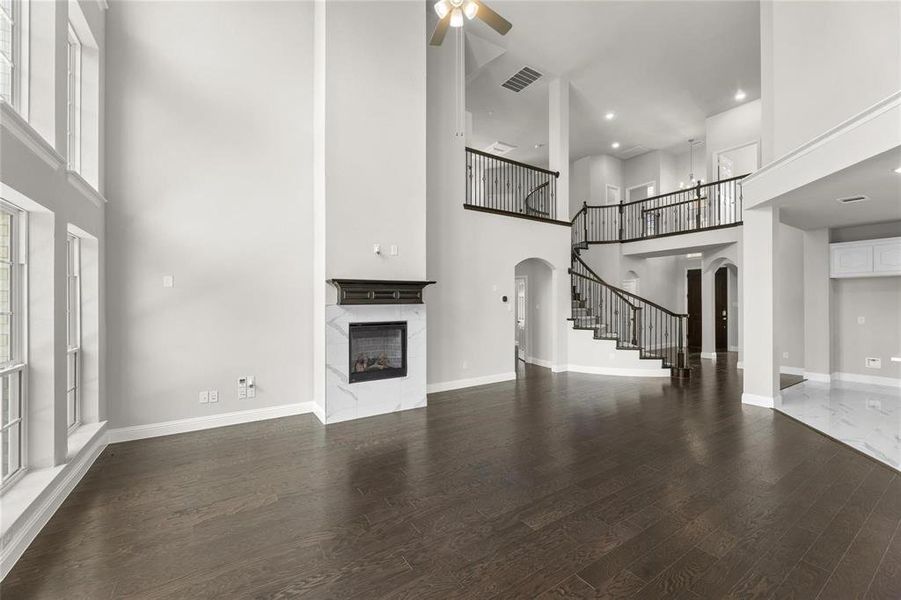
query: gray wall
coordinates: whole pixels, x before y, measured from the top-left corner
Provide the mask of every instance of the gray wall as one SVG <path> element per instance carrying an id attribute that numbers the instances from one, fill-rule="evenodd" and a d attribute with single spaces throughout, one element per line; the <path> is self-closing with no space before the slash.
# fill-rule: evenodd
<path id="1" fill-rule="evenodd" d="M 797 368 L 804 368 L 805 337 L 804 324 L 804 238 L 801 230 L 780 223 L 779 237 L 776 312 L 777 335 L 776 340 L 780 347 L 779 354 L 780 365 Z"/>
<path id="2" fill-rule="evenodd" d="M 109 382 L 111 423 L 115 428 L 311 400 L 311 379 L 312 177 L 312 3 L 254 2 L 113 2 L 108 13 L 107 137 Z M 243 375 L 255 375 L 259 392 L 254 400 L 237 400 L 236 379 Z M 198 404 L 198 391 L 218 389 L 220 404 Z M 174 274 L 175 288 L 162 288 L 162 276 Z"/>
<path id="3" fill-rule="evenodd" d="M 549 362 L 554 359 L 554 328 L 556 324 L 553 308 L 554 294 L 552 272 L 551 268 L 541 260 L 529 259 L 515 266 L 515 275 L 527 277 L 526 349 L 527 357 Z"/>
<path id="4" fill-rule="evenodd" d="M 891 363 L 890 356 L 901 356 L 901 277 L 882 277 L 876 278 L 842 279 L 833 280 L 833 338 L 832 351 L 833 371 L 872 376 L 901 378 L 901 363 Z M 869 369 L 864 366 L 866 357 L 882 358 L 882 369 Z M 858 324 L 857 317 L 864 317 L 866 323 Z"/>

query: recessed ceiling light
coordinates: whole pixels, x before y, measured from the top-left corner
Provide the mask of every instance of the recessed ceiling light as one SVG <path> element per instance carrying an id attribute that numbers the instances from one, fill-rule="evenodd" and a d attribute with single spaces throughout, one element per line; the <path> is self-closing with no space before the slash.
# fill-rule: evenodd
<path id="1" fill-rule="evenodd" d="M 739 89 L 740 90 L 737 90 L 734 97 L 736 101 L 741 101 L 745 99 L 746 98 L 746 94 L 743 90 Z"/>
<path id="2" fill-rule="evenodd" d="M 899 167 L 894 170 L 895 173 L 901 174 L 901 167 Z"/>
<path id="3" fill-rule="evenodd" d="M 534 147 L 535 149 L 539 149 L 543 147 L 544 147 L 545 144 L 541 143 L 537 143 L 539 144 L 535 144 Z"/>
<path id="4" fill-rule="evenodd" d="M 613 149 L 617 149 L 620 147 L 620 143 L 618 142 L 614 142 L 610 145 Z"/>
<path id="5" fill-rule="evenodd" d="M 607 112 L 605 115 L 605 119 L 607 120 L 611 120 L 615 118 L 615 113 L 611 111 L 612 112 Z"/>

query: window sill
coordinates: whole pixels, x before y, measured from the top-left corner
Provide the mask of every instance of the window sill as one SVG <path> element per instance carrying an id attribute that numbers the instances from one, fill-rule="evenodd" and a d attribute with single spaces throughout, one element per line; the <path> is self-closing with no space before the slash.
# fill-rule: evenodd
<path id="1" fill-rule="evenodd" d="M 96 190 L 94 186 L 83 178 L 77 171 L 67 170 L 67 181 L 80 192 L 85 197 L 92 202 L 95 206 L 100 207 L 108 202 L 100 192 Z"/>
<path id="2" fill-rule="evenodd" d="M 2 497 L 3 509 L 0 515 L 0 539 L 2 550 L 0 557 L 0 577 L 4 576 L 85 473 L 106 445 L 106 422 L 83 425 L 74 430 L 70 436 L 66 463 L 52 467 L 26 471 L 20 479 L 3 491 Z"/>
<path id="3" fill-rule="evenodd" d="M 65 164 L 65 160 L 47 140 L 11 106 L 4 101 L 0 101 L 0 125 L 20 141 L 42 160 L 54 169 L 59 169 Z"/>

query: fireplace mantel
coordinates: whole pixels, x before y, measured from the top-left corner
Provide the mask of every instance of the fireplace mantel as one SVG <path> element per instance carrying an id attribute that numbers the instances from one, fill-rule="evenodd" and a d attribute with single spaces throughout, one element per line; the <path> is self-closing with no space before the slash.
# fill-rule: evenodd
<path id="1" fill-rule="evenodd" d="M 372 305 L 395 304 L 423 304 L 422 290 L 425 286 L 436 283 L 435 281 L 377 280 L 355 279 L 331 279 L 327 281 L 338 289 L 338 305 Z"/>

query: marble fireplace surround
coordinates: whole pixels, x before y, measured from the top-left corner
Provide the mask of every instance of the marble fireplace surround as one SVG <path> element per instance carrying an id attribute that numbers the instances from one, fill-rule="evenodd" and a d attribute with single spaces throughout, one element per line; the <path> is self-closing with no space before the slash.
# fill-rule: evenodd
<path id="1" fill-rule="evenodd" d="M 347 305 L 326 305 L 326 357 L 325 420 L 327 424 L 426 406 L 426 309 L 425 304 Z M 387 322 L 404 320 L 407 324 L 407 376 L 397 378 L 349 383 L 349 323 L 378 322 Z"/>

